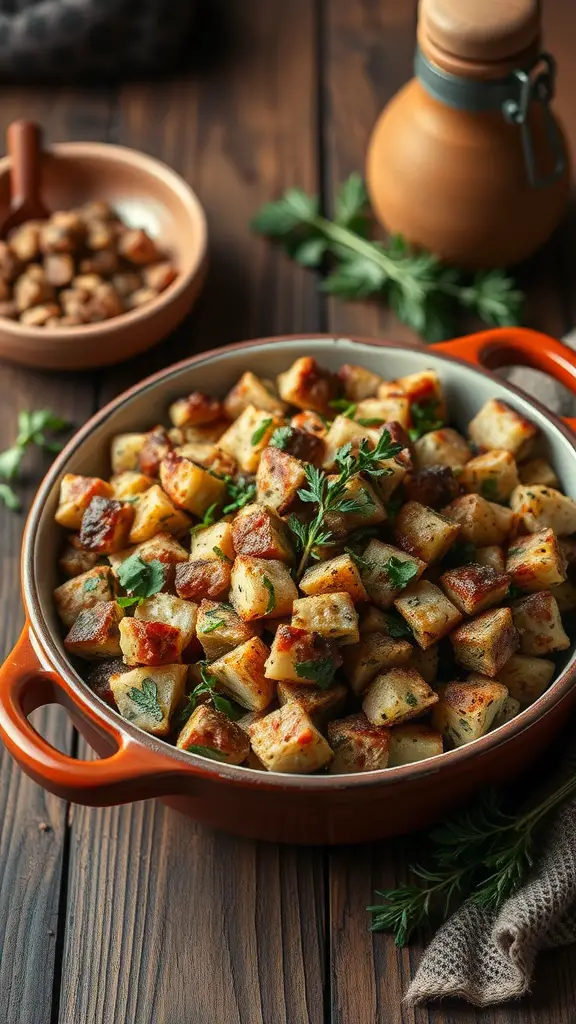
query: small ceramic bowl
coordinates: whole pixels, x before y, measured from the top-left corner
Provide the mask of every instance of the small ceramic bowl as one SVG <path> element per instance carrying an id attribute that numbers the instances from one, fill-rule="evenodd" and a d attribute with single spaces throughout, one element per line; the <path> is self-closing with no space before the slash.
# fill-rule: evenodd
<path id="1" fill-rule="evenodd" d="M 54 370 L 86 369 L 120 362 L 152 346 L 176 327 L 189 311 L 201 290 L 206 270 L 207 228 L 203 210 L 195 194 L 182 178 L 163 163 L 135 150 L 105 143 L 75 142 L 54 145 L 43 153 L 41 171 L 41 196 L 50 211 L 69 210 L 90 200 L 104 200 L 111 204 L 128 226 L 144 228 L 179 269 L 176 280 L 151 302 L 106 321 L 73 328 L 32 327 L 0 317 L 0 357 L 19 364 Z M 0 220 L 4 218 L 9 206 L 10 158 L 0 159 Z"/>

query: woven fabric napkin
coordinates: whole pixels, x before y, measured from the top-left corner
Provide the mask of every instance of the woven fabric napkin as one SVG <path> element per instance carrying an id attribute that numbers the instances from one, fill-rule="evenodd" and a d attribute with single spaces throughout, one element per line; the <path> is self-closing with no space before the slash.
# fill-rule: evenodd
<path id="1" fill-rule="evenodd" d="M 520 997 L 529 991 L 536 956 L 540 951 L 566 945 L 576 940 L 576 798 L 559 809 L 544 841 L 533 871 L 522 888 L 504 904 L 497 914 L 490 914 L 475 906 L 464 905 L 441 927 L 425 952 L 405 998 L 409 1004 L 445 997 L 461 997 L 478 1006 L 484 1006 Z M 537 796 L 542 797 L 576 772 L 576 745 L 566 757 L 560 769 Z"/>

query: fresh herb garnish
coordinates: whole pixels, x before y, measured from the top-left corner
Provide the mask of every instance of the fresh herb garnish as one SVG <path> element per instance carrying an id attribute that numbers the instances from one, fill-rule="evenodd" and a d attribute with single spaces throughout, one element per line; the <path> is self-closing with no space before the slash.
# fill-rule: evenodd
<path id="1" fill-rule="evenodd" d="M 323 290 L 346 299 L 384 298 L 402 321 L 430 341 L 438 341 L 453 334 L 453 313 L 459 307 L 474 312 L 489 324 L 506 326 L 518 323 L 523 297 L 512 279 L 502 270 L 479 271 L 472 279 L 427 252 L 412 250 L 399 235 L 394 237 L 387 244 L 369 239 L 370 222 L 367 215 L 368 198 L 362 177 L 355 172 L 341 187 L 336 199 L 334 221 L 322 216 L 318 199 L 296 188 L 288 189 L 280 200 L 265 205 L 252 220 L 253 230 L 277 241 L 292 258 L 305 267 L 320 267 L 327 255 L 337 263 L 335 269 L 321 284 Z"/>
<path id="2" fill-rule="evenodd" d="M 201 678 L 201 682 L 197 684 L 188 696 L 188 702 L 180 717 L 181 724 L 185 723 L 198 705 L 200 697 L 207 696 L 215 709 L 221 711 L 233 720 L 237 720 L 244 712 L 238 710 L 234 703 L 217 692 L 215 688 L 219 682 L 204 663 L 199 663 Z"/>
<path id="3" fill-rule="evenodd" d="M 431 830 L 426 837 L 425 845 L 432 859 L 432 867 L 414 866 L 410 869 L 422 884 L 407 884 L 377 893 L 385 899 L 382 904 L 367 908 L 373 915 L 372 931 L 392 931 L 398 946 L 406 945 L 415 930 L 434 921 L 446 919 L 458 902 L 467 901 L 495 913 L 520 886 L 536 860 L 536 851 L 541 848 L 542 829 L 556 808 L 576 793 L 576 776 L 573 776 L 525 813 L 514 816 L 503 811 L 503 798 L 490 789 L 470 810 L 464 811 L 444 824 Z"/>
<path id="4" fill-rule="evenodd" d="M 347 418 L 353 420 L 357 409 L 357 403 L 351 402 L 345 398 L 340 398 L 329 401 L 329 406 L 340 414 Z"/>
<path id="5" fill-rule="evenodd" d="M 439 429 L 444 425 L 442 419 L 438 417 L 437 412 L 439 404 L 437 399 L 426 403 L 420 403 L 416 402 L 411 405 L 410 412 L 413 425 L 408 431 L 409 436 L 412 441 L 416 441 L 426 433 Z"/>
<path id="6" fill-rule="evenodd" d="M 251 445 L 255 446 L 261 442 L 266 432 L 273 423 L 272 417 L 263 419 L 251 436 Z"/>
<path id="7" fill-rule="evenodd" d="M 208 634 L 213 632 L 225 624 L 223 619 L 217 619 L 205 625 L 200 631 L 203 634 Z M 217 609 L 212 609 L 205 613 L 211 615 L 218 614 Z"/>
<path id="8" fill-rule="evenodd" d="M 91 592 L 97 589 L 101 580 L 101 576 L 99 575 L 96 577 L 92 577 L 84 581 L 82 589 L 83 589 L 83 592 Z"/>
<path id="9" fill-rule="evenodd" d="M 408 691 L 405 695 L 405 701 L 408 706 L 413 708 L 418 706 L 418 699 L 412 691 Z"/>
<path id="10" fill-rule="evenodd" d="M 358 418 L 354 421 L 360 425 L 366 427 L 379 426 L 385 421 L 380 417 L 376 417 L 372 418 Z"/>
<path id="11" fill-rule="evenodd" d="M 252 481 L 248 480 L 244 477 L 238 477 L 235 481 L 230 475 L 225 475 L 223 478 L 226 484 L 230 502 L 223 509 L 223 516 L 234 513 L 253 501 L 256 495 L 256 484 Z"/>
<path id="12" fill-rule="evenodd" d="M 298 676 L 305 679 L 314 681 L 320 689 L 325 689 L 329 687 L 332 681 L 335 670 L 335 664 L 332 658 L 327 657 L 318 659 L 295 663 L 295 669 Z"/>
<path id="13" fill-rule="evenodd" d="M 189 532 L 192 535 L 214 524 L 216 520 L 216 512 L 218 508 L 218 503 L 213 503 L 207 509 L 201 522 L 191 527 Z"/>
<path id="14" fill-rule="evenodd" d="M 389 578 L 391 585 L 395 588 L 405 588 L 408 584 L 418 573 L 418 567 L 415 563 L 392 556 L 384 565 L 383 568 Z"/>
<path id="15" fill-rule="evenodd" d="M 402 497 L 392 497 L 385 504 L 385 508 L 388 520 L 392 522 L 398 514 L 404 503 Z"/>
<path id="16" fill-rule="evenodd" d="M 397 616 L 392 613 L 387 613 L 386 618 L 388 631 L 388 635 L 392 638 L 413 637 L 412 631 L 406 622 L 399 616 Z"/>
<path id="17" fill-rule="evenodd" d="M 187 752 L 198 754 L 219 762 L 226 762 L 227 760 L 226 756 L 214 748 L 201 745 L 190 745 L 185 748 Z"/>
<path id="18" fill-rule="evenodd" d="M 268 614 L 272 612 L 276 606 L 276 597 L 275 590 L 274 586 L 272 582 L 267 576 L 263 576 L 263 583 L 269 595 L 267 606 L 264 614 Z"/>
<path id="19" fill-rule="evenodd" d="M 229 558 L 219 546 L 215 545 L 213 548 L 214 552 L 220 560 L 225 562 L 229 564 L 233 564 L 233 559 Z"/>
<path id="20" fill-rule="evenodd" d="M 365 514 L 372 503 L 368 492 L 364 491 L 364 500 L 360 501 L 358 497 L 346 498 L 346 489 L 350 479 L 360 474 L 377 477 L 390 474 L 390 469 L 380 463 L 396 456 L 402 449 L 401 445 L 392 441 L 388 431 L 383 431 L 375 447 L 371 448 L 367 440 L 363 438 L 355 455 L 352 451 L 352 444 L 348 442 L 336 451 L 334 460 L 339 473 L 336 479 L 329 480 L 324 472 L 307 463 L 305 471 L 308 486 L 299 490 L 298 495 L 303 502 L 317 505 L 317 512 L 309 523 L 301 523 L 293 513 L 287 521 L 301 553 L 301 557 L 297 572 L 297 579 L 301 577 L 314 548 L 330 542 L 332 538 L 332 531 L 325 521 L 328 514 Z"/>
<path id="21" fill-rule="evenodd" d="M 496 477 L 488 477 L 481 482 L 480 492 L 485 499 L 492 501 L 496 501 L 498 496 L 498 483 Z"/>
<path id="22" fill-rule="evenodd" d="M 122 607 L 127 607 L 138 604 L 162 590 L 165 580 L 163 563 L 156 559 L 145 561 L 136 553 L 120 563 L 117 572 L 119 581 L 123 588 L 129 592 L 129 596 L 117 598 L 118 604 Z"/>
<path id="23" fill-rule="evenodd" d="M 454 543 L 444 558 L 444 563 L 449 567 L 458 567 L 475 562 L 476 557 L 476 547 L 472 542 L 466 541 Z"/>
<path id="24" fill-rule="evenodd" d="M 509 601 L 515 599 L 525 596 L 524 592 L 519 587 L 514 584 L 510 584 L 506 597 Z"/>
<path id="25" fill-rule="evenodd" d="M 289 426 L 283 426 L 275 429 L 269 441 L 268 446 L 277 448 L 281 450 L 285 450 L 290 442 L 294 432 L 293 428 Z"/>
<path id="26" fill-rule="evenodd" d="M 145 677 L 142 681 L 140 688 L 132 688 L 128 691 L 128 695 L 133 702 L 140 708 L 141 712 L 147 714 L 155 720 L 159 722 L 163 720 L 164 714 L 158 700 L 158 687 L 155 681 L 150 677 Z"/>
<path id="27" fill-rule="evenodd" d="M 21 462 L 25 452 L 31 445 L 35 445 L 44 451 L 54 454 L 59 452 L 63 447 L 61 443 L 46 438 L 46 431 L 56 433 L 67 429 L 71 425 L 48 409 L 30 411 L 24 410 L 19 413 L 18 420 L 18 433 L 14 445 L 0 453 L 0 477 L 7 481 L 14 481 L 18 476 Z M 20 501 L 13 489 L 8 483 L 1 483 L 0 488 L 0 499 L 12 511 L 19 511 L 21 507 Z"/>
<path id="28" fill-rule="evenodd" d="M 351 547 L 347 546 L 344 549 L 345 553 L 349 554 L 356 566 L 360 570 L 370 571 L 373 567 L 373 563 L 366 559 Z"/>

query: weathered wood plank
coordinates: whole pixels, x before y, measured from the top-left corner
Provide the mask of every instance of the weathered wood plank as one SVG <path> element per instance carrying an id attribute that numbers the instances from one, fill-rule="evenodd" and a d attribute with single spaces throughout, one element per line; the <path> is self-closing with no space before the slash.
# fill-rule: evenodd
<path id="1" fill-rule="evenodd" d="M 280 848 L 213 834 L 155 803 L 109 810 L 73 809 L 69 894 L 60 1024 L 100 1024 L 196 1021 L 229 1021 L 235 1024 L 317 1024 L 323 1020 L 324 902 L 322 852 Z M 247 6 L 238 1 L 227 6 L 234 35 L 234 53 L 230 63 L 204 82 L 186 76 L 173 82 L 123 87 L 114 129 L 117 140 L 143 149 L 169 162 L 195 186 L 207 208 L 211 235 L 211 272 L 206 292 L 186 325 L 156 351 L 101 376 L 101 400 L 155 369 L 198 349 L 250 336 L 319 328 L 319 302 L 313 279 L 248 233 L 247 220 L 261 203 L 297 180 L 310 189 L 316 188 L 314 26 L 313 3 L 299 0 L 290 6 L 290 32 L 278 6 L 260 0 Z"/>
<path id="2" fill-rule="evenodd" d="M 8 1024 L 49 1024 L 54 980 L 54 963 L 58 940 L 58 913 L 65 853 L 67 822 L 67 805 L 43 791 L 20 772 L 9 756 L 1 749 L 0 753 L 0 1019 Z M 49 375 L 2 365 L 0 372 L 2 396 L 0 407 L 0 450 L 10 445 L 15 439 L 17 414 L 21 409 L 51 407 L 77 425 L 85 421 L 93 410 L 94 392 L 89 379 L 74 375 Z M 47 140 L 102 137 L 109 117 L 110 103 L 106 95 L 79 90 L 48 93 L 40 90 L 14 90 L 3 94 L 2 136 L 9 121 L 22 116 L 34 118 L 44 125 Z M 24 517 L 0 507 L 2 554 L 0 578 L 0 645 L 4 656 L 13 645 L 23 622 L 19 602 L 19 550 Z M 34 719 L 36 726 L 55 745 L 69 752 L 72 746 L 72 729 L 62 709 L 50 708 L 39 712 Z M 22 485 L 17 485 L 25 509 L 30 503 L 38 480 L 48 465 L 48 458 L 31 451 L 24 460 Z"/>

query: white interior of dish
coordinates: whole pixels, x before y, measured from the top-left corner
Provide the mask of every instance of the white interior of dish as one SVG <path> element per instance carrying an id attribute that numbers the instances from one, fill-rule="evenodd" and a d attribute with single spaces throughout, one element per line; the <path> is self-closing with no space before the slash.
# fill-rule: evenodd
<path id="1" fill-rule="evenodd" d="M 273 378 L 299 356 L 313 355 L 321 365 L 336 371 L 344 361 L 363 365 L 389 380 L 427 368 L 435 368 L 440 375 L 446 395 L 451 424 L 464 432 L 469 421 L 489 398 L 499 398 L 534 422 L 542 432 L 541 450 L 552 463 L 566 493 L 576 498 L 576 452 L 568 439 L 528 398 L 514 392 L 502 382 L 482 375 L 467 365 L 440 357 L 425 349 L 379 348 L 342 338 L 302 339 L 273 342 L 210 355 L 188 368 L 176 368 L 159 382 L 143 385 L 138 392 L 127 397 L 75 447 L 69 457 L 59 459 L 53 468 L 55 475 L 52 485 L 46 492 L 41 488 L 37 500 L 43 504 L 34 546 L 34 573 L 39 602 L 47 625 L 61 655 L 66 658 L 62 643 L 60 627 L 53 607 L 52 592 L 58 582 L 57 563 L 65 532 L 54 523 L 60 479 L 65 471 L 108 478 L 110 471 L 108 454 L 111 438 L 118 433 L 145 430 L 160 422 L 168 422 L 167 409 L 173 400 L 193 390 L 200 390 L 221 398 L 245 370 L 251 370 L 262 377 Z M 575 653 L 571 648 L 561 666 L 562 670 L 574 661 Z"/>

